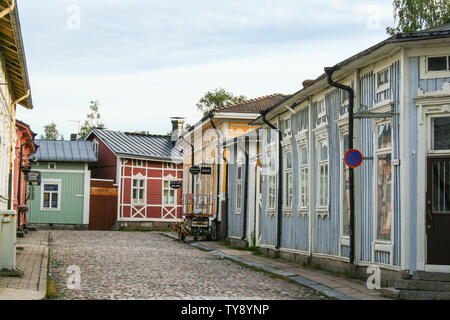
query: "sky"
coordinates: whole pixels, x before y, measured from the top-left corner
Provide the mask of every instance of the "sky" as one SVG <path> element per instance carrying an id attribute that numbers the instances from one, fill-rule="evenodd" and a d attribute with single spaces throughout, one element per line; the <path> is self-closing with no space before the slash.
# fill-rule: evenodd
<path id="1" fill-rule="evenodd" d="M 29 124 L 34 132 L 42 134 L 44 125 L 54 122 L 67 140 L 84 121 L 89 110 L 90 101 L 98 100 L 103 123 L 108 129 L 127 132 L 146 131 L 156 134 L 166 134 L 171 128 L 170 117 L 177 116 L 185 117 L 187 123 L 193 124 L 200 120 L 202 114 L 195 105 L 205 93 L 219 87 L 238 95 L 244 95 L 250 99 L 277 93 L 291 94 L 301 89 L 304 79 L 314 79 L 323 73 L 324 67 L 333 65 L 387 38 L 386 27 L 394 25 L 392 0 L 317 0 L 313 1 L 295 0 L 193 0 L 189 1 L 119 0 L 17 0 L 34 107 L 33 111 L 18 107 L 17 118 Z"/>

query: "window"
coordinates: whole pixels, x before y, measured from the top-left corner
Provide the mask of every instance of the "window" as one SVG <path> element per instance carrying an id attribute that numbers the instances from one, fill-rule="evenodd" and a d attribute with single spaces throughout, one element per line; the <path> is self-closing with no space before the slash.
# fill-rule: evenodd
<path id="1" fill-rule="evenodd" d="M 167 163 L 167 169 L 173 169 L 173 164 L 171 163 Z"/>
<path id="2" fill-rule="evenodd" d="M 238 165 L 237 167 L 236 186 L 236 212 L 238 212 L 238 214 L 241 210 L 242 190 L 242 165 Z"/>
<path id="3" fill-rule="evenodd" d="M 142 160 L 136 160 L 136 166 L 138 167 L 142 167 L 143 164 Z"/>
<path id="4" fill-rule="evenodd" d="M 349 92 L 346 90 L 340 90 L 341 92 L 341 105 L 344 106 L 348 104 L 349 104 Z"/>
<path id="5" fill-rule="evenodd" d="M 299 146 L 299 199 L 299 208 L 304 210 L 308 208 L 308 204 L 309 198 L 308 194 L 309 178 L 309 171 L 308 154 L 308 150 L 306 145 L 302 145 L 304 146 Z"/>
<path id="6" fill-rule="evenodd" d="M 450 117 L 440 117 L 438 118 L 431 118 L 432 125 L 431 123 L 432 131 L 432 150 L 450 150 Z"/>
<path id="7" fill-rule="evenodd" d="M 143 205 L 146 203 L 145 196 L 145 188 L 146 180 L 144 179 L 133 179 L 132 182 L 132 203 L 134 204 Z"/>
<path id="8" fill-rule="evenodd" d="M 284 191 L 283 195 L 284 201 L 284 209 L 290 210 L 292 209 L 293 189 L 293 178 L 292 157 L 292 151 L 288 150 L 290 151 L 285 152 L 284 167 Z"/>
<path id="9" fill-rule="evenodd" d="M 92 142 L 92 144 L 95 156 L 98 158 L 99 142 L 97 139 L 94 139 Z"/>
<path id="10" fill-rule="evenodd" d="M 428 71 L 445 71 L 450 70 L 450 56 L 439 56 L 437 57 L 428 57 L 427 66 Z"/>
<path id="11" fill-rule="evenodd" d="M 276 177 L 276 166 L 274 157 L 270 157 L 269 164 L 267 180 L 268 180 L 267 185 L 268 194 L 267 201 L 267 209 L 271 211 L 275 210 L 276 206 L 276 197 L 277 199 L 276 193 L 277 187 L 276 182 L 277 184 Z"/>
<path id="12" fill-rule="evenodd" d="M 49 163 L 48 165 L 48 169 L 56 169 L 56 163 Z"/>
<path id="13" fill-rule="evenodd" d="M 343 134 L 342 137 L 343 141 L 342 142 L 342 149 L 341 153 L 342 163 L 343 186 L 342 213 L 342 234 L 345 236 L 349 236 L 350 232 L 350 198 L 349 177 L 350 167 L 346 165 L 344 161 L 344 157 L 345 153 L 349 150 L 349 134 Z"/>
<path id="14" fill-rule="evenodd" d="M 321 118 L 325 116 L 326 115 L 325 100 L 326 99 L 321 99 L 323 100 L 318 101 L 317 106 L 318 118 Z"/>
<path id="15" fill-rule="evenodd" d="M 172 189 L 170 186 L 170 181 L 164 180 L 163 183 L 163 204 L 172 206 L 176 205 L 176 190 Z"/>
<path id="16" fill-rule="evenodd" d="M 389 84 L 389 69 L 386 69 L 377 73 L 377 88 L 382 89 L 387 89 Z"/>
<path id="17" fill-rule="evenodd" d="M 318 169 L 319 167 L 318 174 L 319 174 L 318 181 L 319 196 L 318 199 L 318 208 L 328 208 L 328 201 L 329 197 L 328 190 L 329 175 L 328 156 L 328 140 L 321 140 L 319 142 L 319 146 Z"/>
<path id="18" fill-rule="evenodd" d="M 287 119 L 285 120 L 284 121 L 284 131 L 285 135 L 289 135 L 291 132 L 291 119 Z"/>
<path id="19" fill-rule="evenodd" d="M 376 163 L 376 178 L 377 182 L 376 189 L 376 197 L 377 195 L 376 206 L 377 210 L 376 217 L 376 224 L 377 230 L 376 234 L 377 240 L 387 241 L 391 241 L 392 215 L 393 210 L 392 207 L 392 130 L 390 121 L 381 124 L 377 124 L 377 131 L 376 154 L 377 158 Z"/>
<path id="20" fill-rule="evenodd" d="M 52 210 L 56 211 L 60 210 L 61 181 L 49 181 L 47 182 L 43 182 L 41 187 L 42 187 L 41 210 L 47 211 L 48 210 Z"/>

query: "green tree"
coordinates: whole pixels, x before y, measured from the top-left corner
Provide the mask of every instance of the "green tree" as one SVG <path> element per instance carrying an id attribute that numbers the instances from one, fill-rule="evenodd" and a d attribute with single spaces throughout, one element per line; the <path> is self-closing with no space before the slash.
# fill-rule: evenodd
<path id="1" fill-rule="evenodd" d="M 394 28 L 390 27 L 387 28 L 387 33 L 393 35 L 399 32 L 407 33 L 434 27 L 446 23 L 450 23 L 450 0 L 393 0 L 394 14 L 394 21 L 399 24 Z"/>
<path id="2" fill-rule="evenodd" d="M 204 116 L 205 116 L 213 112 L 218 108 L 231 104 L 239 103 L 247 99 L 242 95 L 238 96 L 234 96 L 232 93 L 228 92 L 222 88 L 218 88 L 211 91 L 207 92 L 200 100 L 196 105 L 199 111 L 203 111 Z"/>
<path id="3" fill-rule="evenodd" d="M 49 124 L 44 126 L 44 135 L 41 134 L 39 139 L 44 140 L 64 140 L 64 138 L 62 134 L 60 134 L 56 127 L 56 125 L 53 121 Z"/>
<path id="4" fill-rule="evenodd" d="M 98 100 L 94 101 L 91 101 L 89 107 L 90 111 L 91 112 L 87 114 L 87 118 L 82 126 L 78 135 L 78 139 L 83 139 L 93 128 L 101 129 L 105 128 L 105 126 L 101 121 L 101 116 L 99 112 L 99 104 Z"/>

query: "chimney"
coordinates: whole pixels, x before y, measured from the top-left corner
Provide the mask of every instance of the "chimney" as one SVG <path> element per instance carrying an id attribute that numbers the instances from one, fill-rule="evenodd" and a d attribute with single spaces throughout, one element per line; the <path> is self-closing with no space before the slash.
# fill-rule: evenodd
<path id="1" fill-rule="evenodd" d="M 173 117 L 171 118 L 172 128 L 172 133 L 171 140 L 175 143 L 182 134 L 183 130 L 183 125 L 185 121 L 185 118 L 179 117 Z"/>
<path id="2" fill-rule="evenodd" d="M 315 81 L 315 80 L 308 79 L 304 81 L 303 80 L 302 85 L 305 89 L 306 88 L 313 84 Z"/>
<path id="3" fill-rule="evenodd" d="M 70 137 L 71 142 L 72 141 L 76 141 L 77 139 L 77 134 L 71 134 Z"/>

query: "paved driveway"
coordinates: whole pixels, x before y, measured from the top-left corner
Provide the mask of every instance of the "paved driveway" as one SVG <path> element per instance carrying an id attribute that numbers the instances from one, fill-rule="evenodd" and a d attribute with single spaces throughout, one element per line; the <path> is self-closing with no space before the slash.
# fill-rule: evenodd
<path id="1" fill-rule="evenodd" d="M 51 231 L 50 248 L 50 271 L 61 299 L 226 299 L 320 299 L 317 293 L 310 289 L 282 279 L 275 278 L 270 275 L 243 267 L 231 261 L 221 259 L 213 255 L 156 233 L 126 232 L 55 231 Z M 67 289 L 67 282 L 70 275 L 67 268 L 74 265 L 80 267 L 80 289 Z"/>

